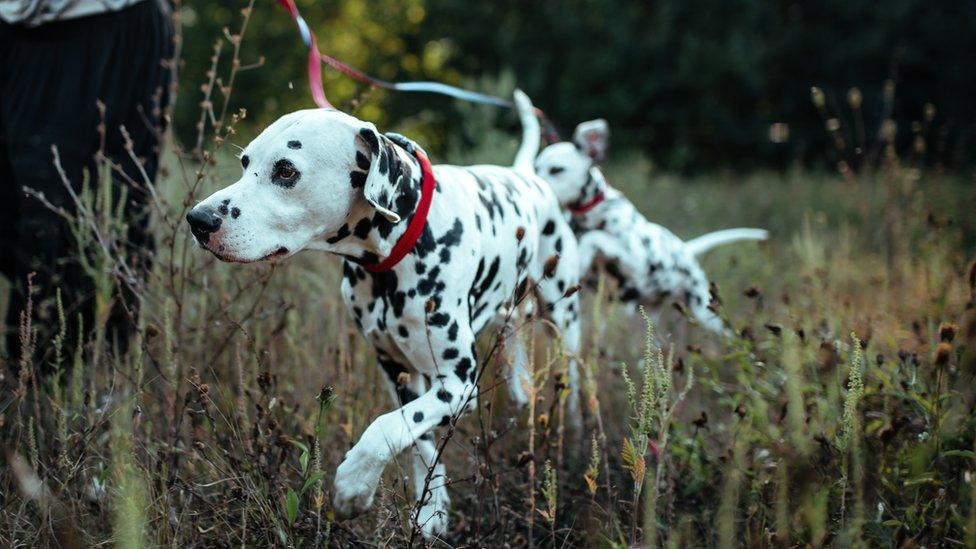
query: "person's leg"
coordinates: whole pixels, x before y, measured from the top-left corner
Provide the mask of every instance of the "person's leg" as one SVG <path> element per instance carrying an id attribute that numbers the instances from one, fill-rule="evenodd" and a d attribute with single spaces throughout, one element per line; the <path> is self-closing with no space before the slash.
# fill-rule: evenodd
<path id="1" fill-rule="evenodd" d="M 0 272 L 9 282 L 18 279 L 19 275 L 14 255 L 16 244 L 15 238 L 18 214 L 17 206 L 19 195 L 15 190 L 13 173 L 8 154 L 7 142 L 0 135 Z M 15 325 L 10 322 L 11 314 L 18 307 L 11 304 L 11 300 L 8 296 L 7 303 L 7 326 Z M 8 343 L 2 356 L 10 356 L 9 350 L 11 348 Z M 0 378 L 4 375 L 4 371 L 0 371 Z M 2 127 L 2 120 L 0 120 L 0 127 Z"/>
<path id="2" fill-rule="evenodd" d="M 142 6 L 128 14 L 124 25 L 115 40 L 119 50 L 129 52 L 129 57 L 122 62 L 116 62 L 110 70 L 112 84 L 103 90 L 107 133 L 104 153 L 123 173 L 113 173 L 117 198 L 126 195 L 124 212 L 127 232 L 120 247 L 134 273 L 146 273 L 152 266 L 154 243 L 148 229 L 151 195 L 149 188 L 155 180 L 166 127 L 164 115 L 169 103 L 170 69 L 166 63 L 172 56 L 172 33 L 169 16 L 155 0 L 147 0 Z M 123 351 L 136 320 L 138 299 L 129 284 L 122 284 L 108 320 L 108 333 L 115 333 Z M 125 129 L 129 139 L 128 144 L 121 129 Z M 126 148 L 131 144 L 131 154 Z"/>
<path id="3" fill-rule="evenodd" d="M 0 112 L 13 175 L 11 185 L 18 194 L 24 186 L 42 193 L 53 206 L 74 210 L 64 179 L 53 164 L 52 146 L 56 146 L 67 181 L 77 190 L 87 176 L 92 185 L 99 179 L 93 157 L 99 149 L 122 168 L 126 176 L 115 175 L 117 197 L 130 180 L 142 181 L 144 172 L 152 179 L 157 165 L 158 144 L 156 127 L 160 129 L 169 73 L 160 63 L 171 47 L 168 19 L 160 13 L 156 0 L 149 0 L 119 12 L 52 24 L 35 29 L 6 28 L 12 36 L 5 55 L 17 56 L 18 63 L 6 65 L 0 95 Z M 11 275 L 16 285 L 7 327 L 16 331 L 16 320 L 26 301 L 24 291 L 25 274 L 36 270 L 34 308 L 38 319 L 49 331 L 57 325 L 52 305 L 55 287 L 61 290 L 70 329 L 74 330 L 78 313 L 82 313 L 86 331 L 94 325 L 91 273 L 82 271 L 77 239 L 68 224 L 38 199 L 29 197 L 20 200 L 13 243 L 16 266 Z M 127 248 L 147 250 L 144 184 L 126 190 L 125 221 L 129 224 Z M 131 135 L 134 154 L 145 162 L 143 171 L 130 160 L 119 126 L 125 126 Z M 8 336 L 8 353 L 14 357 L 20 354 L 16 335 Z M 96 129 L 103 120 L 96 104 L 104 104 L 104 141 Z M 123 315 L 114 315 L 113 328 L 129 326 Z"/>

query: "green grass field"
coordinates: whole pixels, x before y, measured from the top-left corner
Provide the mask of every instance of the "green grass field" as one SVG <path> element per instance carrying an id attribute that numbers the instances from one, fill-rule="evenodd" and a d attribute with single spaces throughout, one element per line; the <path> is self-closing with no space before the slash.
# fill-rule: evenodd
<path id="1" fill-rule="evenodd" d="M 803 172 L 685 179 L 655 174 L 640 157 L 623 157 L 606 167 L 610 181 L 628 194 L 646 215 L 686 238 L 724 227 L 753 226 L 771 230 L 769 243 L 733 245 L 711 252 L 702 262 L 722 297 L 723 311 L 741 337 L 725 343 L 694 327 L 683 329 L 677 310 L 649 338 L 642 318 L 603 298 L 604 287 L 584 291 L 585 429 L 577 434 L 564 427 L 562 373 L 564 362 L 541 325 L 527 327 L 537 381 L 535 404 L 522 411 L 509 404 L 492 333 L 480 341 L 485 368 L 477 412 L 440 431 L 452 489 L 451 534 L 432 546 L 854 546 L 972 546 L 976 545 L 974 377 L 976 370 L 976 313 L 971 262 L 976 233 L 972 210 L 976 195 L 972 180 L 919 172 L 892 164 L 875 175 L 852 179 Z M 187 204 L 233 179 L 235 161 L 220 151 L 216 167 L 168 154 L 153 225 L 159 249 L 145 288 L 137 339 L 126 354 L 114 353 L 97 324 L 84 348 L 59 348 L 52 359 L 58 374 L 47 379 L 30 376 L 40 365 L 27 362 L 1 417 L 0 543 L 9 546 L 398 546 L 423 544 L 409 517 L 413 505 L 409 455 L 388 468 L 371 511 L 353 520 L 334 521 L 329 497 L 334 469 L 371 419 L 391 408 L 374 359 L 338 299 L 339 261 L 311 251 L 278 265 L 233 266 L 219 263 L 194 245 L 181 220 Z M 105 311 L 118 281 L 111 273 L 115 248 L 104 249 L 88 235 L 100 307 Z M 120 231 L 109 203 L 88 197 L 92 224 L 79 224 L 81 236 L 97 227 L 108 242 Z M 71 331 L 75 319 L 62 318 L 41 329 Z"/>

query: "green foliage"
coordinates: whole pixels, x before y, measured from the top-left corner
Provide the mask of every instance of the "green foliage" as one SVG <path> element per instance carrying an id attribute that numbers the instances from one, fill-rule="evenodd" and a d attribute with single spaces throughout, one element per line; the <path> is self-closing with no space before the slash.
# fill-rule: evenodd
<path id="1" fill-rule="evenodd" d="M 864 129 L 844 129 L 848 145 L 877 155 L 877 134 L 885 119 L 897 120 L 899 150 L 912 149 L 916 132 L 908 130 L 931 103 L 936 109 L 932 122 L 924 125 L 925 138 L 932 143 L 922 160 L 956 167 L 971 165 L 976 139 L 974 129 L 976 85 L 966 69 L 976 45 L 976 15 L 971 4 L 960 0 L 943 1 L 936 10 L 921 0 L 802 3 L 707 0 L 559 0 L 551 2 L 472 2 L 468 0 L 397 0 L 316 2 L 305 0 L 297 3 L 319 40 L 320 49 L 380 78 L 395 80 L 437 80 L 507 97 L 514 83 L 527 91 L 568 136 L 578 122 L 600 116 L 609 119 L 617 149 L 639 149 L 668 171 L 696 172 L 714 168 L 785 167 L 795 160 L 817 166 L 836 166 L 823 121 L 808 100 L 811 85 L 824 89 L 831 116 L 854 123 L 847 90 L 858 86 L 863 102 Z M 273 2 L 257 2 L 242 50 L 241 65 L 232 110 L 242 107 L 250 114 L 241 138 L 248 137 L 285 112 L 313 106 L 307 86 L 306 53 L 290 17 Z M 372 91 L 331 69 L 324 68 L 325 91 L 332 102 L 386 129 L 408 129 L 436 154 L 464 151 L 493 141 L 471 137 L 464 129 L 474 114 L 497 109 L 471 106 L 442 96 Z M 185 63 L 180 67 L 180 101 L 173 121 L 182 143 L 193 144 L 199 104 L 216 37 L 239 22 L 242 0 L 183 3 L 180 12 Z M 788 124 L 788 141 L 772 143 L 769 131 L 773 123 Z M 231 48 L 222 48 L 217 69 L 231 64 Z M 886 101 L 885 81 L 892 80 L 897 91 L 892 102 Z M 516 119 L 505 113 L 502 129 L 511 135 Z M 213 99 L 219 107 L 224 99 L 218 91 Z M 505 86 L 491 85 L 499 77 Z"/>

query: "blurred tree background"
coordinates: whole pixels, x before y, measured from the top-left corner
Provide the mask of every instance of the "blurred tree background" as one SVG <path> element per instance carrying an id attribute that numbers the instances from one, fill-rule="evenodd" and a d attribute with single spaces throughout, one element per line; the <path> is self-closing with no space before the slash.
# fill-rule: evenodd
<path id="1" fill-rule="evenodd" d="M 976 153 L 976 2 L 969 0 L 827 0 L 820 2 L 791 2 L 780 0 L 504 0 L 489 2 L 462 0 L 298 0 L 298 6 L 318 37 L 321 49 L 377 77 L 395 80 L 433 79 L 493 93 L 508 93 L 514 84 L 524 89 L 568 136 L 577 122 L 602 116 L 610 121 L 615 147 L 639 151 L 665 170 L 681 172 L 791 166 L 833 167 L 832 137 L 826 129 L 835 117 L 842 123 L 841 138 L 869 153 L 885 118 L 896 122 L 898 147 L 909 149 L 921 134 L 928 144 L 919 161 L 955 169 L 971 167 Z M 247 65 L 264 56 L 264 64 L 238 75 L 232 107 L 247 108 L 250 133 L 290 110 L 313 106 L 308 92 L 304 49 L 290 17 L 271 0 L 258 1 L 243 43 L 242 64 Z M 325 67 L 325 88 L 330 101 L 386 128 L 414 131 L 434 153 L 474 146 L 479 136 L 463 130 L 471 108 L 443 96 L 401 94 L 372 90 Z M 224 27 L 237 28 L 243 0 L 185 2 L 181 9 L 185 57 L 175 123 L 180 141 L 191 144 L 199 114 L 199 100 L 215 42 Z M 823 89 L 826 115 L 820 114 L 811 99 L 811 86 Z M 516 136 L 516 119 L 500 112 L 495 123 Z M 864 139 L 855 132 L 858 116 L 863 117 Z M 224 47 L 219 61 L 229 63 L 230 47 Z"/>

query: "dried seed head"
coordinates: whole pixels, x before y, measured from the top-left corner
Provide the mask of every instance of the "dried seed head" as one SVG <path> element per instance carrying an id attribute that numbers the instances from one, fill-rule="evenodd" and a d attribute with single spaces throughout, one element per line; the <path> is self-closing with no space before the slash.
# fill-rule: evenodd
<path id="1" fill-rule="evenodd" d="M 397 377 L 396 384 L 398 387 L 402 387 L 406 386 L 410 383 L 411 379 L 411 375 L 407 372 L 400 372 Z"/>
<path id="2" fill-rule="evenodd" d="M 564 292 L 563 297 L 566 298 L 570 297 L 575 294 L 581 289 L 581 285 L 580 284 L 576 284 L 570 287 Z"/>
<path id="3" fill-rule="evenodd" d="M 745 418 L 747 412 L 745 406 L 742 404 L 740 404 L 736 407 L 735 412 L 740 418 L 741 419 Z"/>
<path id="4" fill-rule="evenodd" d="M 538 422 L 541 428 L 545 429 L 548 427 L 549 423 L 549 419 L 548 414 L 544 413 L 541 413 L 538 418 Z"/>
<path id="5" fill-rule="evenodd" d="M 321 389 L 317 399 L 320 402 L 326 402 L 331 398 L 334 393 L 334 388 L 330 385 L 324 385 Z"/>
<path id="6" fill-rule="evenodd" d="M 743 296 L 744 295 L 749 298 L 757 298 L 760 294 L 760 290 L 755 286 L 751 286 L 743 292 Z"/>
<path id="7" fill-rule="evenodd" d="M 831 118 L 826 121 L 826 127 L 828 131 L 833 132 L 838 131 L 841 126 L 839 119 L 835 118 Z"/>
<path id="8" fill-rule="evenodd" d="M 547 259 L 545 263 L 543 273 L 545 278 L 550 278 L 554 275 L 559 263 L 560 258 L 559 254 L 554 254 Z"/>
<path id="9" fill-rule="evenodd" d="M 939 338 L 941 342 L 950 343 L 954 340 L 955 336 L 958 331 L 958 326 L 954 324 L 950 323 L 942 323 L 939 328 Z"/>
<path id="10" fill-rule="evenodd" d="M 848 92 L 847 97 L 849 105 L 854 109 L 858 109 L 861 107 L 863 98 L 861 91 L 856 87 L 852 87 Z"/>
<path id="11" fill-rule="evenodd" d="M 931 103 L 926 103 L 923 108 L 924 118 L 927 122 L 932 122 L 934 119 L 937 111 L 935 105 Z"/>
<path id="12" fill-rule="evenodd" d="M 146 326 L 145 331 L 147 338 L 153 338 L 157 336 L 162 333 L 161 329 L 158 325 L 150 323 Z"/>
<path id="13" fill-rule="evenodd" d="M 435 311 L 437 307 L 436 301 L 434 299 L 430 299 L 426 301 L 425 309 L 428 314 L 429 314 Z"/>

